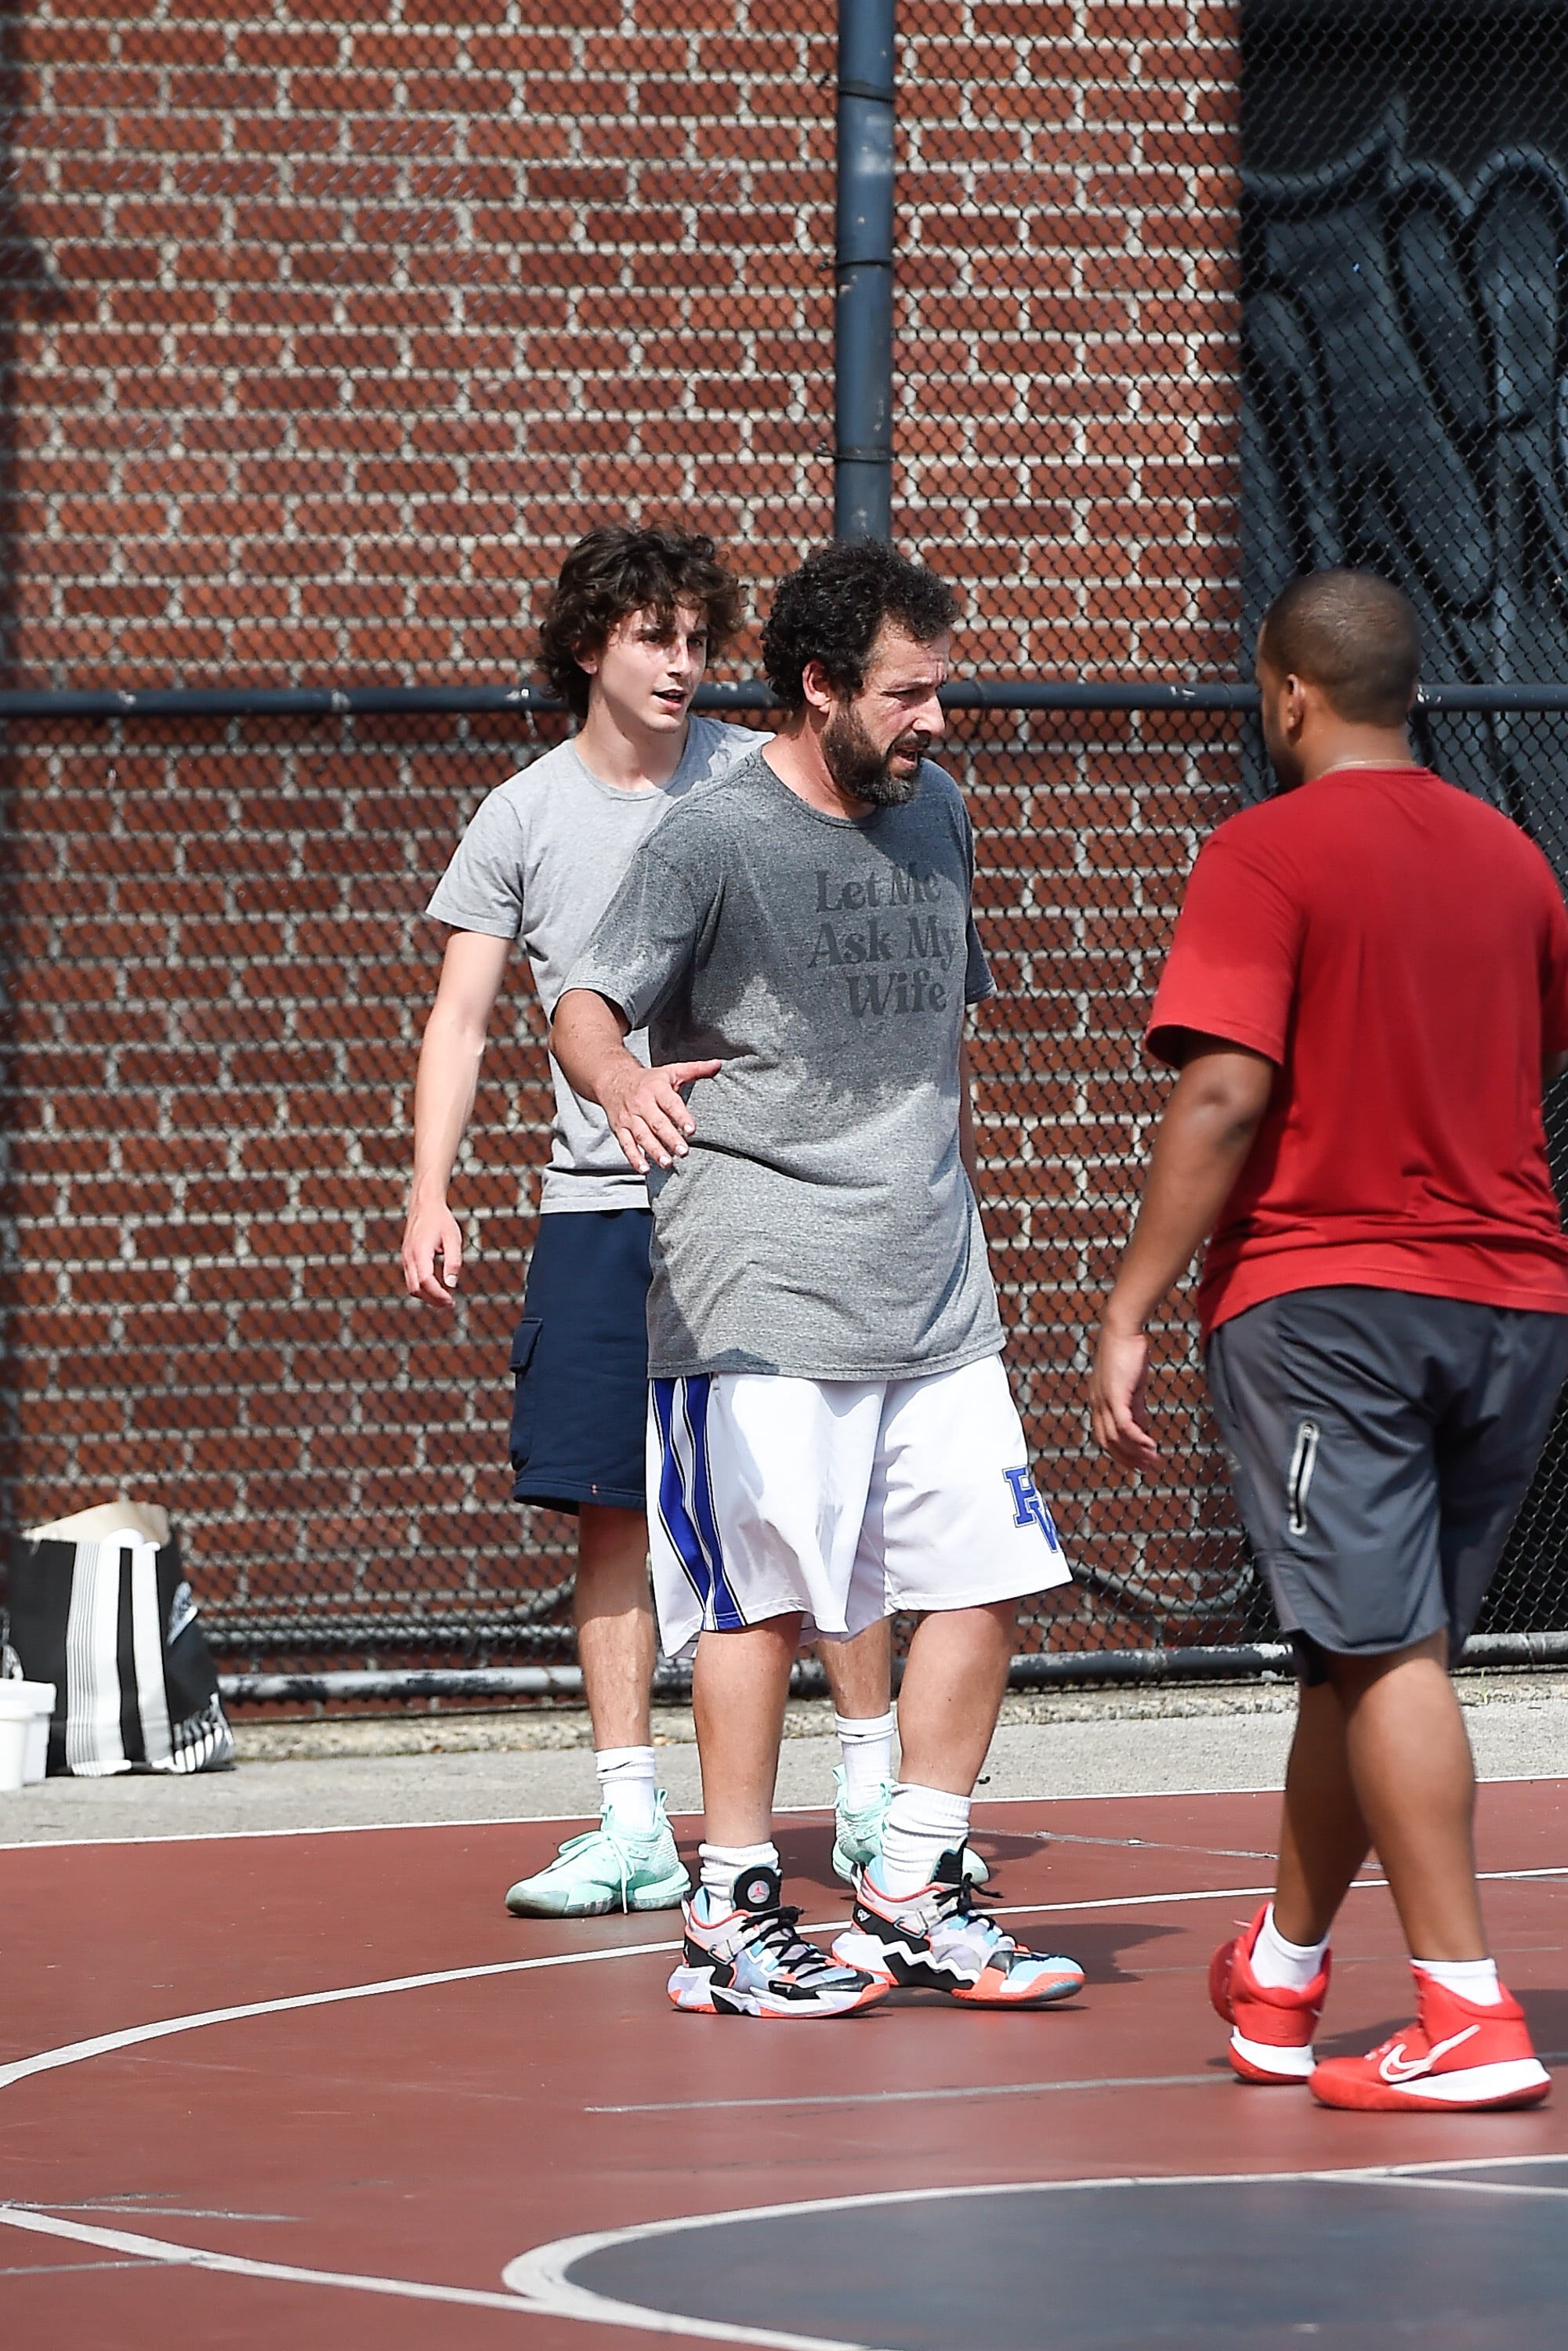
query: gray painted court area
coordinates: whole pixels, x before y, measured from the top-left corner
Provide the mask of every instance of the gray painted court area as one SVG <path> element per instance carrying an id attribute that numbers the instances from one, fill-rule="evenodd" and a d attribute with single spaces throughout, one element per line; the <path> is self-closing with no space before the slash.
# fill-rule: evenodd
<path id="1" fill-rule="evenodd" d="M 446 1714 L 236 1725 L 242 1761 L 234 1771 L 183 1782 L 138 1775 L 100 1782 L 56 1780 L 0 1799 L 0 1844 L 217 1834 L 388 1823 L 580 1817 L 596 1808 L 586 1716 L 574 1710 L 464 1716 Z M 985 1800 L 1264 1789 L 1281 1784 L 1294 1698 L 1288 1685 L 1239 1685 L 1009 1698 L 977 1795 Z M 1459 1687 L 1482 1777 L 1553 1777 L 1568 1772 L 1568 1675 L 1461 1675 Z M 792 1705 L 778 1787 L 781 1808 L 830 1804 L 838 1748 L 824 1704 Z M 672 1811 L 691 1813 L 700 1805 L 700 1776 L 688 1712 L 662 1708 L 654 1724 Z"/>
<path id="2" fill-rule="evenodd" d="M 604 2317 L 627 2308 L 747 2329 L 759 2322 L 829 2351 L 873 2343 L 890 2351 L 948 2351 L 952 2345 L 982 2340 L 989 2351 L 1036 2351 L 1051 2338 L 1081 2351 L 1190 2351 L 1325 2337 L 1342 2351 L 1369 2351 L 1396 2339 L 1445 2351 L 1485 2343 L 1495 2351 L 1529 2351 L 1560 2336 L 1563 2273 L 1560 2214 L 1565 2168 L 1562 2158 L 1520 2167 L 1224 2180 L 1109 2181 L 942 2194 L 938 2223 L 925 2196 L 707 2220 L 613 2239 L 569 2264 L 568 2283 L 602 2300 Z M 1041 2286 L 1049 2293 L 1050 2331 L 1041 2330 Z"/>

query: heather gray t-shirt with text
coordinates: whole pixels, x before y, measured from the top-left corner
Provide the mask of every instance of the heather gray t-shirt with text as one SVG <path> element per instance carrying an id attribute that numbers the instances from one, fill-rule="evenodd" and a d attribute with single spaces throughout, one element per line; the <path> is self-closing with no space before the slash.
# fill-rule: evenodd
<path id="1" fill-rule="evenodd" d="M 958 1152 L 959 1057 L 966 1008 L 992 991 L 970 912 L 973 853 L 969 819 L 952 779 L 926 762 L 912 801 L 852 820 L 813 810 L 755 755 L 685 797 L 643 845 L 567 984 L 602 994 L 649 1036 L 653 1063 L 717 1057 L 724 1068 L 689 1093 L 695 1126 L 688 1155 L 648 1179 L 654 1213 L 653 1280 L 649 1303 L 650 1371 L 655 1378 L 737 1370 L 827 1379 L 875 1380 L 936 1374 L 998 1351 L 1002 1336 L 977 1210 Z"/>
<path id="2" fill-rule="evenodd" d="M 694 714 L 680 767 L 664 787 L 633 793 L 604 783 L 586 767 L 572 740 L 559 746 L 496 788 L 477 808 L 426 911 L 452 927 L 524 943 L 546 1018 L 551 1017 L 570 965 L 586 943 L 639 845 L 690 789 L 752 753 L 767 737 Z M 541 1183 L 541 1212 L 602 1210 L 647 1206 L 646 1186 L 628 1166 L 599 1106 L 576 1097 L 551 1059 L 555 1109 L 550 1157 Z M 646 1040 L 638 1034 L 628 1039 L 629 1050 L 646 1060 Z"/>

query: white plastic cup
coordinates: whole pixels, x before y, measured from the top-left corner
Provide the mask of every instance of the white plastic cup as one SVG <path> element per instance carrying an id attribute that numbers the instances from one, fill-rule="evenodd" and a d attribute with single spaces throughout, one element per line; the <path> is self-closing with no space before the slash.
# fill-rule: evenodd
<path id="1" fill-rule="evenodd" d="M 24 1785 L 28 1724 L 28 1718 L 19 1712 L 8 1713 L 0 1712 L 0 1794 L 19 1792 Z"/>
<path id="2" fill-rule="evenodd" d="M 49 1727 L 56 1696 L 56 1686 L 25 1680 L 0 1680 L 0 1738 L 5 1740 L 7 1752 L 13 1726 L 18 1731 L 22 1744 L 21 1778 L 14 1780 L 4 1775 L 8 1767 L 0 1761 L 0 1790 L 8 1790 L 42 1780 L 46 1776 Z"/>
<path id="3" fill-rule="evenodd" d="M 49 1736 L 57 1693 L 56 1685 L 30 1682 L 24 1685 L 33 1698 L 33 1710 L 28 1720 L 24 1772 L 24 1784 L 40 1784 L 47 1777 Z"/>

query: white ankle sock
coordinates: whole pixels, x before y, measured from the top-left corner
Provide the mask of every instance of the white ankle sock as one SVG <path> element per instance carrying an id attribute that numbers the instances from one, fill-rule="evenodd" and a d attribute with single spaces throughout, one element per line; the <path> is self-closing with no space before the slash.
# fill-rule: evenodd
<path id="1" fill-rule="evenodd" d="M 883 1833 L 880 1876 L 887 1890 L 895 1896 L 912 1895 L 931 1881 L 942 1854 L 964 1846 L 968 1830 L 971 1798 L 901 1782 L 894 1788 Z"/>
<path id="2" fill-rule="evenodd" d="M 617 1824 L 630 1835 L 652 1834 L 657 1824 L 655 1754 L 653 1746 L 604 1749 L 595 1752 L 595 1768 L 604 1810 L 613 1812 Z"/>
<path id="3" fill-rule="evenodd" d="M 744 1871 L 763 1868 L 778 1871 L 781 1865 L 777 1847 L 770 1842 L 733 1847 L 704 1843 L 698 1848 L 702 1886 L 716 1897 L 727 1902 L 733 1896 L 736 1878 Z"/>
<path id="4" fill-rule="evenodd" d="M 1327 1938 L 1310 1946 L 1298 1945 L 1282 1937 L 1275 1925 L 1273 1905 L 1270 1905 L 1256 1940 L 1250 1960 L 1251 1970 L 1260 1985 L 1304 1991 L 1319 1973 L 1327 1947 Z"/>
<path id="5" fill-rule="evenodd" d="M 884 1785 L 893 1779 L 892 1753 L 896 1715 L 891 1708 L 880 1717 L 865 1719 L 847 1718 L 835 1713 L 835 1723 L 842 1755 L 844 1801 L 851 1809 L 864 1810 L 876 1800 Z"/>
<path id="6" fill-rule="evenodd" d="M 1487 1958 L 1476 1961 L 1448 1962 L 1412 1959 L 1412 1966 L 1460 1997 L 1475 2004 L 1489 2006 L 1500 2004 L 1504 1996 L 1494 1959 Z"/>

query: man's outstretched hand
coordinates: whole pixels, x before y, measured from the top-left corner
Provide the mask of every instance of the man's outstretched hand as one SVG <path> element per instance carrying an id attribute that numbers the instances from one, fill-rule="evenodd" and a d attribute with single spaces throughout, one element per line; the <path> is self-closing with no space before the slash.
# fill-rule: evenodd
<path id="1" fill-rule="evenodd" d="M 716 1075 L 723 1065 L 718 1060 L 683 1061 L 647 1070 L 627 1055 L 601 1076 L 597 1096 L 630 1165 L 639 1176 L 647 1174 L 650 1164 L 665 1169 L 688 1152 L 687 1139 L 695 1130 L 696 1121 L 679 1090 L 696 1081 Z"/>
<path id="2" fill-rule="evenodd" d="M 1120 1332 L 1103 1324 L 1099 1334 L 1089 1398 L 1092 1435 L 1101 1447 L 1123 1467 L 1138 1472 L 1150 1470 L 1160 1457 L 1149 1426 L 1145 1396 L 1149 1343 L 1142 1328 Z"/>

